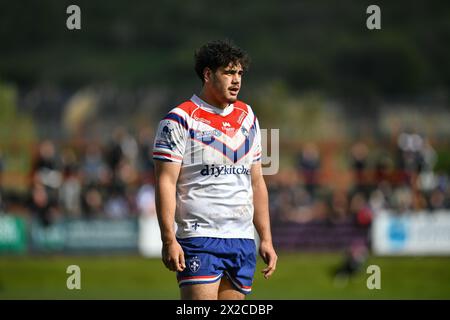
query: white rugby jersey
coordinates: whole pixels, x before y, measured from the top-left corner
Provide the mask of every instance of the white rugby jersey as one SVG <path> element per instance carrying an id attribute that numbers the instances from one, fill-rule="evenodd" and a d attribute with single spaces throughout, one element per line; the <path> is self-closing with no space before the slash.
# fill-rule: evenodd
<path id="1" fill-rule="evenodd" d="M 153 152 L 153 159 L 181 163 L 181 169 L 177 184 L 177 200 L 175 218 L 177 225 L 176 235 L 180 238 L 195 237 L 239 238 L 254 239 L 253 212 L 253 195 L 251 181 L 251 165 L 261 160 L 261 137 L 258 121 L 251 108 L 239 100 L 223 109 L 209 105 L 194 94 L 191 99 L 172 109 L 160 123 L 155 138 Z"/>

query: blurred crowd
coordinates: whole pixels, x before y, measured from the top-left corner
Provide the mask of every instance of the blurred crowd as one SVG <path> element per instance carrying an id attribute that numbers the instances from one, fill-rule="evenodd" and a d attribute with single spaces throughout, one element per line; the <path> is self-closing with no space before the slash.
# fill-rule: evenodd
<path id="1" fill-rule="evenodd" d="M 375 145 L 358 141 L 345 150 L 346 168 L 342 174 L 349 169 L 351 176 L 349 188 L 330 188 L 322 177 L 322 161 L 320 148 L 312 143 L 305 144 L 298 156 L 295 171 L 273 177 L 269 185 L 271 211 L 277 221 L 286 221 L 305 222 L 313 220 L 327 221 L 334 223 L 353 221 L 362 226 L 369 226 L 375 213 L 386 210 L 396 214 L 432 213 L 441 209 L 450 209 L 450 193 L 449 172 L 436 172 L 434 168 L 437 161 L 437 153 L 426 138 L 418 134 L 410 132 L 401 132 L 392 143 L 379 143 Z"/>
<path id="2" fill-rule="evenodd" d="M 450 209 L 450 188 L 448 172 L 435 172 L 436 152 L 427 140 L 418 134 L 404 132 L 399 135 L 393 146 L 375 145 L 359 141 L 342 151 L 346 154 L 346 171 L 352 174 L 348 188 L 332 188 L 323 176 L 323 164 L 320 146 L 312 143 L 304 143 L 297 157 L 296 167 L 291 171 L 285 170 L 274 176 L 266 176 L 270 197 L 270 207 L 273 220 L 301 222 L 316 221 L 328 221 L 335 223 L 352 219 L 361 225 L 370 225 L 374 213 L 384 209 L 399 213 L 418 212 L 422 211 L 431 212 L 441 209 Z M 155 214 L 153 161 L 151 155 L 153 131 L 149 128 L 142 129 L 135 135 L 123 127 L 116 127 L 107 141 L 101 142 L 93 140 L 71 145 L 48 140 L 41 141 L 36 149 L 30 174 L 29 194 L 24 206 L 29 214 L 39 220 L 44 225 L 49 225 L 61 218 L 67 217 L 92 219 L 97 218 L 119 219 L 126 217 Z M 0 160 L 0 173 L 2 165 Z"/>
<path id="3" fill-rule="evenodd" d="M 109 142 L 87 141 L 79 146 L 56 146 L 52 140 L 44 140 L 38 146 L 31 170 L 29 198 L 27 202 L 27 206 L 34 217 L 38 218 L 44 225 L 48 225 L 63 217 L 94 219 L 99 218 L 108 218 L 117 219 L 144 214 L 149 215 L 155 214 L 154 193 L 153 162 L 151 158 L 152 133 L 149 128 L 142 129 L 136 137 L 125 128 L 119 127 L 112 132 Z"/>

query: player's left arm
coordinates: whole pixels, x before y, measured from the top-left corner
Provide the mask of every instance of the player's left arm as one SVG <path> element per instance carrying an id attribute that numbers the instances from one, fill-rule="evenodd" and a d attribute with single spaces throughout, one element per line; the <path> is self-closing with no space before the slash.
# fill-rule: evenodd
<path id="1" fill-rule="evenodd" d="M 253 222 L 260 238 L 260 247 L 259 252 L 262 258 L 267 265 L 267 267 L 261 271 L 267 280 L 273 273 L 275 271 L 278 258 L 273 246 L 270 223 L 268 200 L 268 192 L 262 173 L 261 162 L 255 162 L 251 168 L 251 173 L 253 194 L 254 214 Z"/>

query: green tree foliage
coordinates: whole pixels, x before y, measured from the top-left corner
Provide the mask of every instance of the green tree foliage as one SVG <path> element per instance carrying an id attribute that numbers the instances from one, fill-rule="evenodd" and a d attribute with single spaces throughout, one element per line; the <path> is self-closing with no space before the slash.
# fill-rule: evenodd
<path id="1" fill-rule="evenodd" d="M 29 115 L 17 112 L 17 93 L 15 87 L 11 85 L 4 84 L 0 82 L 0 154 L 3 158 L 5 171 L 24 174 L 28 172 L 31 161 L 31 147 L 36 141 L 36 136 L 34 126 L 32 119 Z"/>
<path id="2" fill-rule="evenodd" d="M 253 86 L 258 87 L 268 79 L 283 79 L 292 90 L 299 91 L 315 89 L 325 90 L 341 97 L 354 96 L 359 97 L 390 96 L 409 94 L 421 95 L 437 90 L 450 91 L 450 2 L 437 0 L 421 1 L 392 1 L 380 0 L 382 29 L 371 31 L 366 28 L 366 8 L 371 2 L 346 0 L 333 2 L 325 0 L 309 1 L 286 0 L 277 2 L 269 0 L 247 1 L 234 0 L 215 2 L 205 0 L 193 1 L 154 1 L 138 0 L 131 3 L 118 0 L 104 1 L 76 0 L 81 9 L 82 30 L 70 32 L 65 25 L 67 15 L 65 9 L 72 1 L 4 1 L 0 15 L 0 73 L 5 79 L 25 85 L 48 81 L 79 88 L 87 83 L 104 81 L 130 86 L 161 84 L 171 87 L 192 87 L 197 83 L 192 68 L 193 50 L 206 41 L 218 38 L 232 38 L 251 53 L 254 63 L 249 77 Z"/>

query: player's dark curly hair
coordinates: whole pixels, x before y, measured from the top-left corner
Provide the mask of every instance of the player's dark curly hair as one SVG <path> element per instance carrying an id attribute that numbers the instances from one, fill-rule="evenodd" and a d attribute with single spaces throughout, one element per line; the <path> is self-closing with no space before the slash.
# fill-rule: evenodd
<path id="1" fill-rule="evenodd" d="M 250 63 L 250 58 L 248 54 L 229 40 L 216 40 L 207 43 L 195 51 L 195 71 L 204 84 L 204 78 L 203 73 L 205 68 L 209 68 L 214 72 L 220 67 L 224 67 L 228 66 L 230 62 L 234 64 L 239 64 L 243 67 L 244 72 L 248 70 Z"/>

